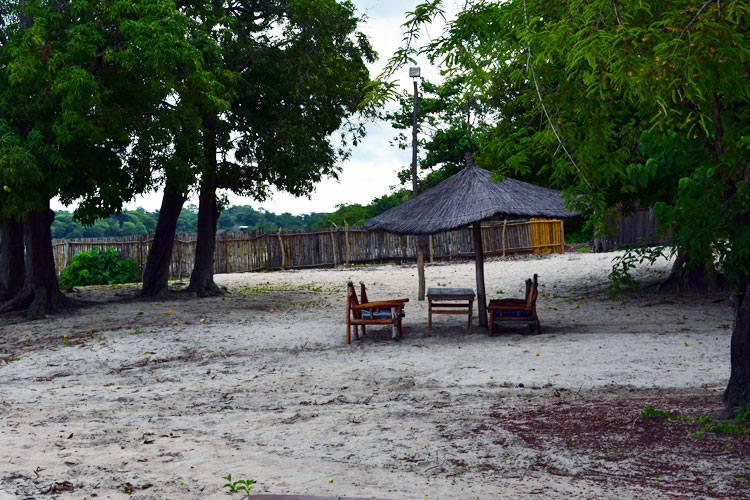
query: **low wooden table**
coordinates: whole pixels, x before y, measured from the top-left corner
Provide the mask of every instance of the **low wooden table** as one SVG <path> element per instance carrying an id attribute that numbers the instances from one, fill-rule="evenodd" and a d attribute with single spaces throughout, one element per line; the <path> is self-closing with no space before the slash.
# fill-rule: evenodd
<path id="1" fill-rule="evenodd" d="M 431 333 L 432 317 L 433 314 L 464 314 L 468 315 L 468 331 L 471 332 L 472 328 L 472 323 L 473 303 L 475 294 L 472 288 L 430 288 L 427 290 L 428 306 L 428 337 Z"/>

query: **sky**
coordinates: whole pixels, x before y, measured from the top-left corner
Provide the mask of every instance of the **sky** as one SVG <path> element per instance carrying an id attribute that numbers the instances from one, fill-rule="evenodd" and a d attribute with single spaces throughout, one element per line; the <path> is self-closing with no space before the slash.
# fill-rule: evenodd
<path id="1" fill-rule="evenodd" d="M 360 203 L 364 205 L 376 198 L 390 193 L 392 187 L 398 183 L 397 172 L 411 164 L 411 151 L 399 149 L 390 145 L 390 140 L 398 134 L 388 123 L 379 121 L 368 123 L 366 137 L 355 147 L 351 148 L 351 156 L 341 164 L 342 169 L 337 179 L 326 179 L 319 182 L 310 197 L 295 197 L 287 193 L 275 192 L 263 202 L 257 202 L 251 198 L 228 194 L 230 205 L 247 205 L 279 214 L 288 213 L 296 215 L 314 212 L 333 212 L 338 204 Z M 405 13 L 412 10 L 419 2 L 412 0 L 353 0 L 359 14 L 367 17 L 358 29 L 367 36 L 379 56 L 378 60 L 369 66 L 372 79 L 379 74 L 389 58 L 399 46 L 403 35 L 401 25 L 405 20 Z M 161 202 L 161 190 L 135 198 L 123 208 L 131 210 L 141 206 L 149 211 L 159 210 Z M 419 61 L 422 76 L 433 82 L 439 81 L 439 70 L 424 59 Z M 408 75 L 408 68 L 404 68 L 396 77 L 404 88 L 412 89 L 412 84 Z M 439 35 L 443 24 L 436 24 L 428 29 L 426 38 Z M 446 0 L 445 5 L 448 16 L 459 8 L 454 0 Z M 74 210 L 74 206 L 66 207 L 54 199 L 52 203 L 52 210 Z M 197 193 L 186 204 L 198 205 Z"/>

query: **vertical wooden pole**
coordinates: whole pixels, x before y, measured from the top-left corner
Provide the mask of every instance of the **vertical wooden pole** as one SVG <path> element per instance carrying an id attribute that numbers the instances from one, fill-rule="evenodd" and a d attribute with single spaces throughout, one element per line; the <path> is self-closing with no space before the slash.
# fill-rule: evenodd
<path id="1" fill-rule="evenodd" d="M 565 249 L 564 248 L 565 241 L 564 238 L 564 222 L 563 220 L 559 220 L 560 230 L 560 254 L 564 254 Z"/>
<path id="2" fill-rule="evenodd" d="M 414 90 L 413 105 L 412 128 L 412 162 L 411 166 L 413 195 L 415 199 L 418 195 L 417 162 L 418 130 L 417 126 L 418 116 L 418 86 L 416 77 L 413 82 Z M 416 236 L 415 239 L 417 259 L 418 275 L 418 300 L 425 300 L 425 285 L 424 254 L 425 240 L 424 236 Z"/>
<path id="3" fill-rule="evenodd" d="M 433 235 L 429 235 L 429 246 L 430 258 L 430 262 L 433 263 L 434 261 L 434 250 L 433 239 Z"/>
<path id="4" fill-rule="evenodd" d="M 473 223 L 473 234 L 475 253 L 475 257 L 477 289 L 477 295 L 479 322 L 480 327 L 487 327 L 486 297 L 484 280 L 483 257 L 481 226 L 480 222 Z"/>
<path id="5" fill-rule="evenodd" d="M 285 255 L 284 244 L 282 234 L 282 228 L 279 228 L 277 235 L 279 243 L 280 251 L 281 265 L 281 269 L 284 270 L 285 268 Z"/>
<path id="6" fill-rule="evenodd" d="M 503 223 L 502 238 L 502 256 L 505 257 L 506 255 L 506 237 L 507 219 L 504 219 Z"/>
<path id="7" fill-rule="evenodd" d="M 424 243 L 425 237 L 421 235 L 415 236 L 417 255 L 418 277 L 419 282 L 418 289 L 418 300 L 422 301 L 425 300 L 425 286 L 426 288 L 425 280 Z"/>
<path id="8" fill-rule="evenodd" d="M 229 273 L 228 258 L 228 243 L 227 239 L 228 233 L 222 231 L 221 236 L 221 242 L 224 254 L 224 266 L 223 273 Z"/>
<path id="9" fill-rule="evenodd" d="M 345 226 L 346 249 L 346 265 L 348 268 L 351 264 L 350 263 L 350 248 L 349 231 L 349 227 L 348 222 Z"/>
<path id="10" fill-rule="evenodd" d="M 329 226 L 329 231 L 332 243 L 332 247 L 333 265 L 335 268 L 337 265 L 337 261 L 336 248 L 335 239 L 332 226 Z"/>
<path id="11" fill-rule="evenodd" d="M 395 340 L 399 338 L 399 328 L 400 316 L 396 307 L 391 307 L 392 334 L 392 339 Z"/>

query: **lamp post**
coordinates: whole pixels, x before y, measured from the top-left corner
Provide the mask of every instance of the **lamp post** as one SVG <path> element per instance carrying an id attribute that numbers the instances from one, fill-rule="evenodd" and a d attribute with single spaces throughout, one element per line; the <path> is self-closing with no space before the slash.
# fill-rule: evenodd
<path id="1" fill-rule="evenodd" d="M 412 173 L 412 177 L 413 197 L 418 197 L 417 159 L 418 135 L 417 129 L 418 111 L 418 84 L 417 80 L 420 76 L 420 67 L 409 67 L 409 76 L 413 78 L 414 96 L 413 104 L 412 157 L 411 169 Z M 418 296 L 418 300 L 425 300 L 425 285 L 424 262 L 424 236 L 416 236 L 416 242 L 417 260 L 419 285 Z"/>
<path id="2" fill-rule="evenodd" d="M 420 67 L 411 67 L 409 70 L 409 76 L 413 78 L 414 96 L 413 101 L 412 146 L 412 161 L 411 165 L 412 173 L 413 195 L 415 198 L 418 194 L 417 171 L 417 158 L 418 136 L 417 130 L 418 110 L 418 84 L 417 80 L 420 76 Z"/>

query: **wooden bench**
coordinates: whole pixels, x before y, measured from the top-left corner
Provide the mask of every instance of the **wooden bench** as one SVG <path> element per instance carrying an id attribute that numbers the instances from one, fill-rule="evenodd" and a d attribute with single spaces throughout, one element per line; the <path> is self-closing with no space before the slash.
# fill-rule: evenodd
<path id="1" fill-rule="evenodd" d="M 392 324 L 392 339 L 399 339 L 402 335 L 402 318 L 404 314 L 404 304 L 410 300 L 406 298 L 373 302 L 368 302 L 365 284 L 361 283 L 360 301 L 357 297 L 353 284 L 350 280 L 347 285 L 347 318 L 346 322 L 347 332 L 347 343 L 350 343 L 352 328 L 354 329 L 354 338 L 359 340 L 358 327 L 361 327 L 363 336 L 366 334 L 365 325 Z"/>

